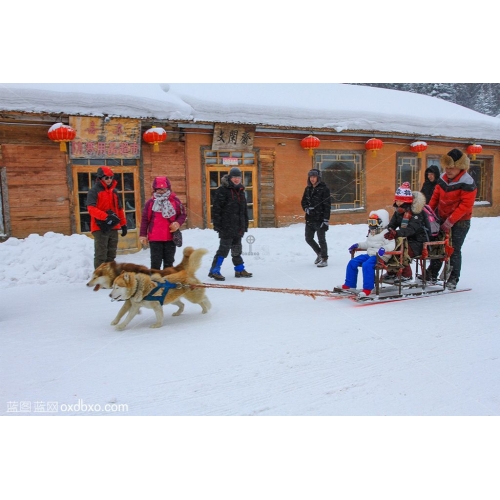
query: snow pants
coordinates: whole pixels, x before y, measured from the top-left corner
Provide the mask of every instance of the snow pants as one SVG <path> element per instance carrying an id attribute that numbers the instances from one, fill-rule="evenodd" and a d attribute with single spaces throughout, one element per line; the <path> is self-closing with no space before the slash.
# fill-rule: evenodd
<path id="1" fill-rule="evenodd" d="M 361 254 L 350 260 L 347 266 L 345 284 L 350 288 L 357 288 L 358 268 L 362 267 L 363 283 L 362 289 L 373 290 L 375 283 L 375 267 L 377 260 L 377 256 L 370 256 L 366 254 Z"/>

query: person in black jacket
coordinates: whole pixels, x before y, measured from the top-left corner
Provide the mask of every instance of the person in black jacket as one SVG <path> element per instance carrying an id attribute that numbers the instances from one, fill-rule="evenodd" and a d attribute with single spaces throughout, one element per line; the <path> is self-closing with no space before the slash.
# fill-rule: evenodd
<path id="1" fill-rule="evenodd" d="M 329 228 L 329 222 L 331 210 L 330 190 L 321 179 L 321 175 L 319 169 L 313 169 L 308 172 L 307 184 L 301 202 L 302 207 L 305 212 L 305 240 L 311 247 L 317 256 L 314 262 L 318 267 L 326 267 L 328 264 L 328 248 L 326 240 L 326 232 Z M 314 239 L 314 237 L 317 232 L 318 243 Z"/>
<path id="2" fill-rule="evenodd" d="M 230 251 L 235 272 L 235 277 L 251 278 L 253 274 L 246 271 L 242 257 L 242 236 L 248 229 L 249 222 L 246 198 L 242 182 L 242 172 L 238 167 L 232 167 L 228 174 L 222 177 L 220 186 L 215 192 L 213 202 L 212 211 L 213 227 L 220 239 L 219 247 L 214 257 L 208 276 L 219 281 L 224 281 L 225 277 L 220 273 L 223 260 L 228 256 Z"/>
<path id="3" fill-rule="evenodd" d="M 421 255 L 424 242 L 428 241 L 427 234 L 425 230 L 425 226 L 424 215 L 422 211 L 425 204 L 425 196 L 420 192 L 411 190 L 409 182 L 405 182 L 396 190 L 393 207 L 396 209 L 387 227 L 388 231 L 383 237 L 390 240 L 400 237 L 407 237 L 408 247 L 408 253 L 409 257 L 415 257 Z M 410 281 L 412 278 L 412 270 L 410 265 L 406 265 L 401 274 L 401 281 Z M 386 273 L 381 279 L 387 283 L 393 283 L 395 278 L 395 273 Z"/>
<path id="4" fill-rule="evenodd" d="M 425 171 L 425 180 L 420 191 L 422 193 L 425 195 L 425 203 L 429 205 L 429 203 L 434 191 L 434 189 L 440 177 L 440 168 L 436 165 L 430 165 Z"/>

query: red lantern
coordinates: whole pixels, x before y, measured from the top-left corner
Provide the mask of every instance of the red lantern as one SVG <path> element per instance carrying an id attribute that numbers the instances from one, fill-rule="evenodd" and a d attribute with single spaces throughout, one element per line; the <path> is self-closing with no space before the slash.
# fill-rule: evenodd
<path id="1" fill-rule="evenodd" d="M 320 139 L 312 135 L 310 135 L 303 139 L 302 139 L 300 144 L 303 149 L 309 150 L 310 157 L 311 156 L 313 156 L 313 150 L 319 147 L 320 143 Z"/>
<path id="2" fill-rule="evenodd" d="M 143 133 L 143 137 L 144 141 L 150 144 L 153 144 L 153 152 L 159 152 L 159 143 L 165 141 L 167 136 L 166 132 L 163 128 L 159 127 L 152 126 L 153 127 Z"/>
<path id="3" fill-rule="evenodd" d="M 480 154 L 482 151 L 482 146 L 477 144 L 472 144 L 467 147 L 467 153 L 472 155 L 472 160 L 476 160 L 476 154 Z"/>
<path id="4" fill-rule="evenodd" d="M 48 131 L 48 136 L 50 140 L 60 143 L 60 151 L 65 152 L 67 151 L 66 142 L 72 141 L 76 136 L 76 131 L 71 127 L 62 123 L 56 123 L 50 127 Z"/>
<path id="5" fill-rule="evenodd" d="M 383 148 L 383 141 L 379 139 L 375 138 L 372 138 L 365 142 L 365 149 L 368 150 L 372 151 L 373 156 L 376 156 L 377 151 Z"/>
<path id="6" fill-rule="evenodd" d="M 413 152 L 417 152 L 418 154 L 419 159 L 421 157 L 421 153 L 427 149 L 427 143 L 423 141 L 414 141 L 410 146 L 410 150 Z"/>

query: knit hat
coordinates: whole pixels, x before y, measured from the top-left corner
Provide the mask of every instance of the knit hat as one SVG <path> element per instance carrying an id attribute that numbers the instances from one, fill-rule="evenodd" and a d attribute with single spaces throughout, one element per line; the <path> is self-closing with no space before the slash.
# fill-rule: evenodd
<path id="1" fill-rule="evenodd" d="M 230 179 L 233 177 L 242 177 L 242 173 L 240 169 L 236 167 L 232 167 L 229 172 L 228 177 Z"/>
<path id="2" fill-rule="evenodd" d="M 101 166 L 103 167 L 99 167 L 97 171 L 97 176 L 99 179 L 105 177 L 105 176 L 112 177 L 114 174 L 111 168 L 110 168 L 106 166 Z"/>
<path id="3" fill-rule="evenodd" d="M 168 180 L 165 176 L 161 176 L 159 177 L 155 177 L 155 178 L 152 185 L 153 190 L 160 189 L 168 189 Z"/>
<path id="4" fill-rule="evenodd" d="M 404 182 L 396 191 L 394 200 L 397 201 L 402 201 L 406 203 L 411 203 L 413 202 L 413 198 L 411 188 L 409 182 Z"/>
<path id="5" fill-rule="evenodd" d="M 453 149 L 446 154 L 447 155 L 442 155 L 440 159 L 440 164 L 443 169 L 450 168 L 457 168 L 461 170 L 468 170 L 470 163 L 468 156 L 464 154 L 458 149 Z"/>
<path id="6" fill-rule="evenodd" d="M 317 169 L 311 169 L 308 173 L 308 177 L 315 176 L 319 178 L 321 178 L 321 174 L 319 170 Z"/>

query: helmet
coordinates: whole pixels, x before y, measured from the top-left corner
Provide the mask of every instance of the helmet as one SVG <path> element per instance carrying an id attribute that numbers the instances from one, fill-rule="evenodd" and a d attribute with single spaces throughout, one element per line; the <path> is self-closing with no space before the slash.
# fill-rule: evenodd
<path id="1" fill-rule="evenodd" d="M 367 222 L 369 227 L 369 229 L 379 229 L 383 227 L 383 222 L 381 218 L 375 213 L 370 215 Z"/>

